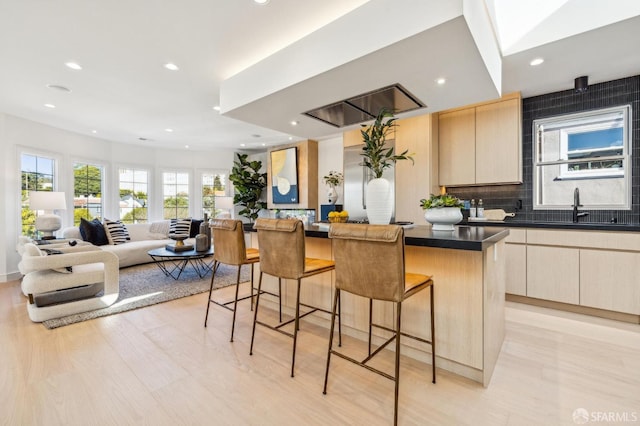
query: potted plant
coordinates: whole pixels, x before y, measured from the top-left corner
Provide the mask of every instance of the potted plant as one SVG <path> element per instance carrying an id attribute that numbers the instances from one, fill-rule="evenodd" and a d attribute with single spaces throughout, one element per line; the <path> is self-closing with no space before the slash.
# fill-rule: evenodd
<path id="1" fill-rule="evenodd" d="M 400 160 L 414 160 L 407 150 L 397 155 L 392 147 L 386 146 L 386 140 L 392 130 L 397 126 L 396 119 L 388 109 L 382 108 L 371 125 L 362 125 L 361 133 L 364 144 L 361 155 L 363 160 L 361 164 L 370 170 L 374 178 L 370 180 L 366 188 L 367 214 L 369 222 L 373 224 L 388 224 L 391 218 L 393 203 L 391 199 L 391 183 L 383 177 L 384 170 L 390 167 Z"/>
<path id="2" fill-rule="evenodd" d="M 334 171 L 330 171 L 329 174 L 323 177 L 325 184 L 329 186 L 330 189 L 327 193 L 328 202 L 331 204 L 335 204 L 337 200 L 338 196 L 337 194 L 336 187 L 342 184 L 344 180 L 343 174 L 339 172 Z"/>
<path id="3" fill-rule="evenodd" d="M 438 231 L 450 231 L 454 230 L 453 225 L 458 223 L 463 219 L 461 209 L 464 205 L 462 201 L 454 196 L 446 193 L 438 195 L 431 194 L 430 199 L 420 199 L 420 205 L 425 211 L 425 219 L 432 224 L 432 229 Z"/>
<path id="4" fill-rule="evenodd" d="M 262 166 L 262 161 L 251 161 L 247 160 L 248 154 L 237 154 L 237 161 L 234 161 L 233 167 L 229 176 L 229 180 L 234 184 L 235 192 L 233 201 L 244 208 L 239 211 L 239 215 L 246 217 L 252 223 L 258 216 L 259 211 L 267 207 L 267 203 L 261 200 L 262 193 L 267 184 L 267 173 L 259 173 Z"/>

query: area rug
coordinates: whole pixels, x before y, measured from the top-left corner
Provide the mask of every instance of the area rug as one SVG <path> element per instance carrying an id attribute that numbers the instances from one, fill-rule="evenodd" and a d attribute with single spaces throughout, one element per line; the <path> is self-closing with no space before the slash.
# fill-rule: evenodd
<path id="1" fill-rule="evenodd" d="M 109 307 L 92 311 L 67 316 L 42 322 L 46 328 L 52 329 L 96 318 L 119 313 L 209 291 L 211 277 L 210 273 L 201 279 L 189 264 L 177 280 L 167 276 L 154 264 L 146 264 L 120 269 L 119 297 L 116 302 Z M 215 288 L 219 288 L 235 284 L 237 275 L 237 267 L 224 265 L 221 264 L 216 273 Z M 243 266 L 240 279 L 241 284 L 250 280 L 250 267 Z"/>

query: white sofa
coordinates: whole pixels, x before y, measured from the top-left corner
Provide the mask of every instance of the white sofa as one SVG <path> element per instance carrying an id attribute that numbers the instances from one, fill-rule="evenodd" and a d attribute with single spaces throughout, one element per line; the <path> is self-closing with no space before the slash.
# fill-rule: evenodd
<path id="1" fill-rule="evenodd" d="M 146 223 L 142 224 L 125 224 L 131 240 L 125 243 L 115 245 L 113 244 L 98 246 L 103 250 L 113 253 L 118 257 L 120 268 L 152 262 L 152 258 L 148 255 L 148 251 L 156 248 L 160 248 L 164 247 L 168 244 L 175 243 L 172 239 L 168 238 L 168 227 L 158 226 L 158 222 L 153 226 L 153 230 L 165 228 L 167 232 L 152 232 L 152 224 Z M 78 227 L 70 227 L 63 230 L 63 238 L 83 241 Z M 193 244 L 193 239 L 189 239 L 184 242 L 188 244 Z"/>

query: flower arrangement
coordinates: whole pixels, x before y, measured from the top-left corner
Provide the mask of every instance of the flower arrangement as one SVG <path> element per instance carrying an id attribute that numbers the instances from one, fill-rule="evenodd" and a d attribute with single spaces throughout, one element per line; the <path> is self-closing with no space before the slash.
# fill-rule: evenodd
<path id="1" fill-rule="evenodd" d="M 446 194 L 437 195 L 431 194 L 430 199 L 420 199 L 420 206 L 425 210 L 434 208 L 449 207 L 455 207 L 462 208 L 464 205 L 462 201 L 456 197 L 445 193 Z"/>
<path id="2" fill-rule="evenodd" d="M 342 184 L 344 180 L 344 177 L 342 173 L 334 171 L 330 171 L 329 174 L 323 177 L 325 184 L 329 186 L 334 188 Z"/>

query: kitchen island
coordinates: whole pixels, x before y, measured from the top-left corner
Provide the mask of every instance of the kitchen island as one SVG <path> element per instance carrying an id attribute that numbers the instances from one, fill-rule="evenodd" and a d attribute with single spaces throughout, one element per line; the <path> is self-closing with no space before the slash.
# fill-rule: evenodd
<path id="1" fill-rule="evenodd" d="M 509 233 L 508 229 L 483 227 L 456 226 L 454 231 L 432 231 L 430 226 L 416 226 L 405 230 L 405 258 L 407 271 L 432 275 L 435 285 L 435 314 L 437 366 L 488 386 L 504 339 L 505 270 L 505 239 Z M 366 341 L 368 330 L 368 299 L 344 293 L 341 301 L 343 333 Z M 429 292 L 421 292 L 403 303 L 403 331 L 427 339 L 431 339 L 429 327 Z M 331 307 L 333 290 L 333 272 L 303 280 L 301 301 Z M 306 231 L 306 253 L 308 257 L 332 258 L 331 241 L 326 230 L 311 226 Z M 408 339 L 402 339 L 402 354 L 430 363 L 430 346 Z M 395 306 L 391 303 L 374 302 L 374 321 L 393 328 Z M 283 288 L 283 302 L 291 314 L 295 305 L 295 284 L 289 281 Z M 305 318 L 327 327 L 330 320 L 324 316 L 314 315 Z M 277 279 L 265 276 L 263 285 L 277 290 Z M 257 248 L 257 234 L 252 232 L 252 245 Z M 377 334 L 377 343 L 383 341 L 382 334 Z"/>

